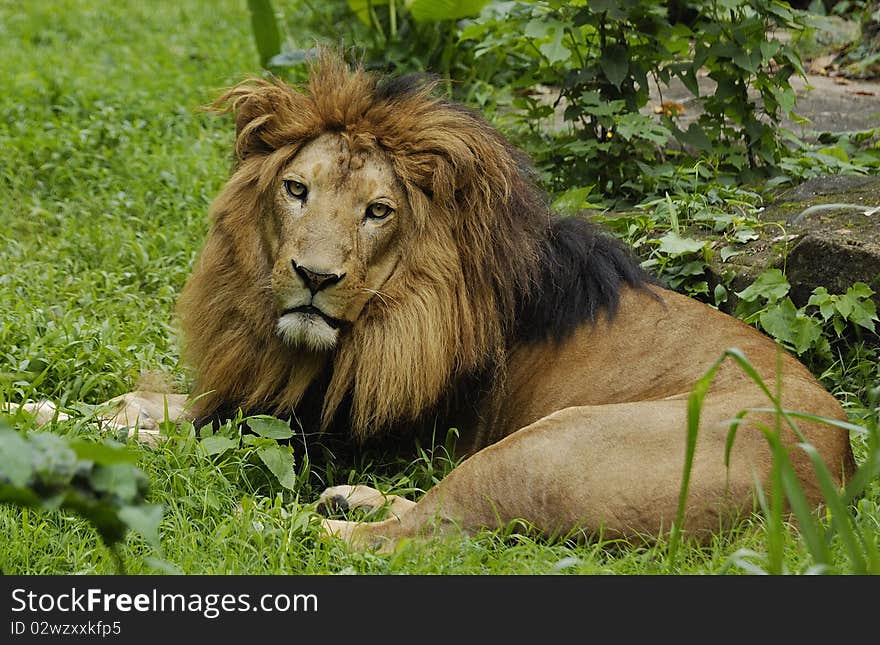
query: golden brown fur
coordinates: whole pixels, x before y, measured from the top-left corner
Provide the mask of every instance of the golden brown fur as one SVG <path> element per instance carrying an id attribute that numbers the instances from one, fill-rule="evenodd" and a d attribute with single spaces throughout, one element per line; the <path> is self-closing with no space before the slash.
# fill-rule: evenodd
<path id="1" fill-rule="evenodd" d="M 402 429 L 451 400 L 456 385 L 471 377 L 479 384 L 470 409 L 462 441 L 468 459 L 416 505 L 401 502 L 393 519 L 372 525 L 327 522 L 327 529 L 363 545 L 454 525 L 468 530 L 524 518 L 546 533 L 606 530 L 608 535 L 654 534 L 668 527 L 674 516 L 683 462 L 687 395 L 694 383 L 727 347 L 739 346 L 771 384 L 780 372 L 786 406 L 838 419 L 846 418 L 838 403 L 789 355 L 778 360 L 776 345 L 757 331 L 694 301 L 650 285 L 613 244 L 576 224 L 555 222 L 533 185 L 527 162 L 500 135 L 472 112 L 433 96 L 431 86 L 383 79 L 324 55 L 314 66 L 308 88 L 295 89 L 277 81 L 250 80 L 226 92 L 214 107 L 235 112 L 237 161 L 234 173 L 212 208 L 212 229 L 179 303 L 186 357 L 195 372 L 199 419 L 236 411 L 295 414 L 308 389 L 321 386 L 321 425 L 343 421 L 354 443 Z M 694 532 L 717 530 L 731 512 L 749 510 L 755 480 L 767 483 L 770 453 L 754 425 L 757 413 L 739 433 L 730 469 L 723 462 L 726 422 L 744 408 L 768 406 L 765 397 L 740 370 L 726 366 L 706 400 L 687 525 Z M 802 424 L 840 482 L 853 470 L 853 461 L 846 433 L 824 425 Z M 811 501 L 821 500 L 806 459 L 792 454 Z M 352 498 L 375 501 L 378 495 L 358 487 Z"/>

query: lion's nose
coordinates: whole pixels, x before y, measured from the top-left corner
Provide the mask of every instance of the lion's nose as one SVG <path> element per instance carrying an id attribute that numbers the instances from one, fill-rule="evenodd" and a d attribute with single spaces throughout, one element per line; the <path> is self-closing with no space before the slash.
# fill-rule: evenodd
<path id="1" fill-rule="evenodd" d="M 313 295 L 319 291 L 342 280 L 345 274 L 329 273 L 323 273 L 314 271 L 304 266 L 298 264 L 292 259 L 292 265 L 294 270 L 302 279 L 307 287 Z"/>

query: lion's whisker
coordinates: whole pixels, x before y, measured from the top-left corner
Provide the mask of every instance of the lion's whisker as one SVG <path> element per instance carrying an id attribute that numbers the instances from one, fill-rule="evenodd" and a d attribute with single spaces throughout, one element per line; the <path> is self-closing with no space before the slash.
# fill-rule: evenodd
<path id="1" fill-rule="evenodd" d="M 385 304 L 389 304 L 389 300 L 393 303 L 397 303 L 397 299 L 394 298 L 383 292 L 382 291 L 365 287 L 361 287 L 361 291 L 371 294 L 377 297 Z"/>

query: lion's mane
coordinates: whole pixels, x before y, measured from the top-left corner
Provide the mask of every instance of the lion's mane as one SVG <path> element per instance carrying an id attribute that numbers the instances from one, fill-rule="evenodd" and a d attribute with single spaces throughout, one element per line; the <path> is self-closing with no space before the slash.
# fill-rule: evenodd
<path id="1" fill-rule="evenodd" d="M 279 81 L 249 80 L 224 93 L 214 108 L 234 111 L 237 131 L 235 171 L 211 208 L 212 229 L 178 304 L 186 360 L 194 370 L 200 418 L 240 408 L 246 413 L 292 414 L 308 389 L 324 374 L 321 423 L 327 426 L 344 400 L 350 403 L 350 429 L 361 440 L 396 424 L 412 421 L 442 401 L 456 381 L 476 373 L 492 373 L 493 382 L 502 383 L 506 352 L 517 338 L 552 337 L 595 315 L 601 305 L 612 310 L 620 281 L 638 282 L 642 277 L 621 248 L 578 223 L 556 222 L 535 185 L 529 163 L 488 124 L 468 109 L 433 95 L 433 83 L 417 76 L 390 80 L 343 63 L 339 58 L 325 53 L 312 66 L 308 87 L 293 88 Z M 271 190 L 280 171 L 304 144 L 327 132 L 341 133 L 352 149 L 377 149 L 388 155 L 409 199 L 416 232 L 396 271 L 329 355 L 286 346 L 275 334 L 277 312 L 270 285 L 271 259 L 255 222 L 271 205 Z"/>

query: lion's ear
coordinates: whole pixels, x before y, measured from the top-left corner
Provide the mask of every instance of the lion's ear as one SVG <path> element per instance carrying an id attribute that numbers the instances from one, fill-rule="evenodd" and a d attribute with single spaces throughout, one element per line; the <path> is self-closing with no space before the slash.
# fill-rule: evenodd
<path id="1" fill-rule="evenodd" d="M 283 119 L 283 115 L 292 111 L 292 98 L 290 89 L 261 79 L 248 79 L 222 94 L 208 109 L 220 113 L 233 112 L 235 116 L 236 132 L 236 155 L 241 160 L 255 154 L 267 154 L 277 149 L 279 142 L 275 141 L 273 124 Z"/>

